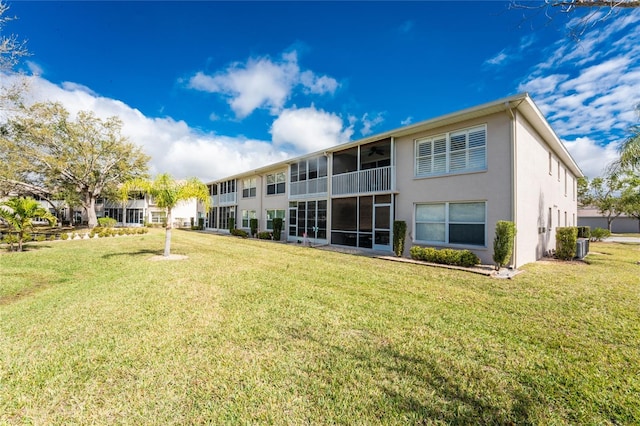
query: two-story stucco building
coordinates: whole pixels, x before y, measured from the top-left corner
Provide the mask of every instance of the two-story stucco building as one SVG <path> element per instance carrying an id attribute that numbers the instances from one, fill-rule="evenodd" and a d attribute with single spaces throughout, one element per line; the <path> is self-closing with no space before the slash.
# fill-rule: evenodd
<path id="1" fill-rule="evenodd" d="M 408 229 L 406 255 L 411 245 L 470 249 L 480 257 L 483 263 L 492 263 L 493 243 L 496 222 L 503 219 L 515 222 L 517 229 L 513 263 L 516 267 L 536 260 L 555 247 L 555 229 L 560 226 L 575 226 L 577 221 L 576 180 L 583 174 L 527 93 L 514 96 L 425 121 L 208 183 L 212 204 L 206 215 L 206 229 L 228 230 L 229 218 L 234 218 L 237 228 L 249 229 L 250 218 L 258 218 L 259 230 L 271 230 L 274 217 L 284 218 L 284 238 L 290 241 L 307 239 L 311 242 L 392 252 L 394 220 L 405 221 Z"/>

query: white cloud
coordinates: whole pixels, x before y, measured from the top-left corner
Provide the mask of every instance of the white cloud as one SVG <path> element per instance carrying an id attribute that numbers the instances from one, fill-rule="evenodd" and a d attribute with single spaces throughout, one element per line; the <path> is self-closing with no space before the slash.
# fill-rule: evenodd
<path id="1" fill-rule="evenodd" d="M 123 134 L 152 157 L 149 170 L 152 174 L 167 172 L 179 178 L 194 176 L 206 181 L 238 173 L 286 159 L 290 154 L 281 149 L 275 147 L 268 141 L 255 140 L 242 137 L 232 137 L 200 132 L 191 128 L 183 121 L 177 121 L 169 117 L 159 118 L 147 117 L 137 110 L 120 101 L 99 96 L 82 85 L 69 83 L 59 86 L 39 77 L 30 77 L 30 98 L 34 101 L 54 100 L 62 103 L 73 116 L 80 110 L 90 110 L 102 118 L 117 115 L 123 122 Z M 11 84 L 14 78 L 2 77 L 3 84 Z"/>
<path id="2" fill-rule="evenodd" d="M 41 76 L 43 73 L 43 68 L 38 64 L 32 61 L 28 60 L 25 63 L 29 70 L 31 74 L 32 75 L 37 76 Z"/>
<path id="3" fill-rule="evenodd" d="M 503 50 L 497 54 L 493 57 L 486 60 L 485 63 L 491 65 L 499 65 L 504 63 L 508 58 L 508 57 L 504 50 Z"/>
<path id="4" fill-rule="evenodd" d="M 370 135 L 373 131 L 374 127 L 380 124 L 384 121 L 383 114 L 381 113 L 376 114 L 373 118 L 370 118 L 368 113 L 365 113 L 361 119 L 363 126 L 360 132 L 363 136 Z"/>
<path id="5" fill-rule="evenodd" d="M 599 20 L 597 29 L 591 29 L 578 41 L 564 37 L 545 50 L 548 57 L 532 68 L 528 76 L 518 87 L 519 91 L 529 92 L 560 137 L 568 141 L 567 146 L 577 162 L 588 176 L 593 177 L 600 175 L 607 164 L 616 158 L 618 144 L 627 137 L 629 127 L 637 122 L 635 108 L 639 101 L 640 87 L 640 33 L 636 28 L 640 18 L 640 10 L 634 10 L 627 13 L 621 13 L 613 19 Z M 605 15 L 592 15 L 594 20 L 602 19 Z M 568 23 L 569 27 L 574 26 L 578 21 Z"/>
<path id="6" fill-rule="evenodd" d="M 273 123 L 270 131 L 275 145 L 279 147 L 291 147 L 298 153 L 303 153 L 316 151 L 342 143 L 348 142 L 353 134 L 353 124 L 343 129 L 343 120 L 335 114 L 319 110 L 313 106 L 306 108 L 284 110 Z"/>
<path id="7" fill-rule="evenodd" d="M 334 93 L 338 86 L 338 82 L 333 78 L 326 76 L 319 76 L 308 70 L 301 72 L 298 62 L 297 52 L 293 51 L 282 55 L 281 59 L 275 61 L 268 57 L 249 58 L 246 63 L 234 63 L 224 70 L 209 76 L 202 72 L 198 72 L 189 80 L 188 87 L 198 90 L 220 94 L 227 98 L 230 106 L 238 118 L 243 118 L 249 115 L 258 108 L 268 109 L 272 115 L 277 115 L 284 107 L 286 102 L 290 97 L 295 87 L 302 86 L 303 91 L 308 94 L 317 94 Z"/>
<path id="8" fill-rule="evenodd" d="M 401 125 L 404 126 L 411 124 L 413 122 L 413 118 L 412 116 L 408 116 L 408 117 L 400 122 Z"/>
<path id="9" fill-rule="evenodd" d="M 614 143 L 610 143 L 607 145 L 598 145 L 595 141 L 588 137 L 580 137 L 570 141 L 563 141 L 565 146 L 581 169 L 584 175 L 590 178 L 601 176 L 606 172 L 606 168 L 614 161 L 618 158 L 618 144 Z"/>

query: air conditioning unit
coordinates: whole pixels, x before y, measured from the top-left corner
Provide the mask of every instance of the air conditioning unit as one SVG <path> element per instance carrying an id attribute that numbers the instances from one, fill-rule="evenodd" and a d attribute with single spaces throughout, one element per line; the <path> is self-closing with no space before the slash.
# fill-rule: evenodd
<path id="1" fill-rule="evenodd" d="M 576 254 L 576 258 L 581 259 L 582 259 L 588 254 L 589 250 L 589 240 L 587 239 L 581 238 L 577 240 Z"/>

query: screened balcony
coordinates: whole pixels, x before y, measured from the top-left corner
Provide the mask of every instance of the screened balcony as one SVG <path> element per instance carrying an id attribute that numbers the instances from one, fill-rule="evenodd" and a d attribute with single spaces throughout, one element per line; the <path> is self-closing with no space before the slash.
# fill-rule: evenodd
<path id="1" fill-rule="evenodd" d="M 345 195 L 387 192 L 395 190 L 395 169 L 392 163 L 392 140 L 388 138 L 383 140 L 355 147 L 342 151 L 334 153 L 333 158 L 332 195 Z"/>

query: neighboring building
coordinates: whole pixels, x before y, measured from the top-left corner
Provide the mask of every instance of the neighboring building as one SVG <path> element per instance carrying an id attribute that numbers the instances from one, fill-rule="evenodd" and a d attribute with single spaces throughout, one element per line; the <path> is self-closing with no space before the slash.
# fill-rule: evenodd
<path id="1" fill-rule="evenodd" d="M 101 198 L 96 200 L 95 209 L 97 218 L 110 217 L 116 219 L 118 226 L 125 226 L 129 227 L 142 226 L 146 224 L 163 224 L 166 220 L 166 210 L 157 206 L 151 196 L 140 193 L 131 195 L 129 200 L 124 204 L 120 201 L 112 201 Z M 70 223 L 78 225 L 87 223 L 87 215 L 83 208 L 70 209 L 64 201 L 53 201 L 55 208 L 47 201 L 40 197 L 35 197 L 41 205 L 55 215 L 61 224 Z M 203 213 L 198 213 L 202 209 L 195 198 L 188 201 L 179 203 L 172 211 L 173 227 L 190 227 L 192 219 L 196 225 L 199 217 L 203 217 Z"/>
<path id="2" fill-rule="evenodd" d="M 607 218 L 600 213 L 597 208 L 590 207 L 578 208 L 578 226 L 589 226 L 593 229 L 597 228 L 608 229 Z M 623 214 L 621 214 L 612 221 L 611 226 L 611 231 L 614 233 L 636 233 L 640 232 L 640 220 Z"/>
<path id="3" fill-rule="evenodd" d="M 527 93 L 514 96 L 408 126 L 208 183 L 212 205 L 206 213 L 205 227 L 215 230 L 228 230 L 229 218 L 235 218 L 236 228 L 249 229 L 250 218 L 258 218 L 259 230 L 271 230 L 273 218 L 285 218 L 284 234 L 287 241 L 301 241 L 391 252 L 393 221 L 406 221 L 408 232 L 405 256 L 412 245 L 471 249 L 485 263 L 492 264 L 493 240 L 497 220 L 515 221 L 517 232 L 513 261 L 516 267 L 536 260 L 555 247 L 555 228 L 561 226 L 575 226 L 577 222 L 576 180 L 583 174 Z"/>
<path id="4" fill-rule="evenodd" d="M 151 196 L 141 193 L 139 194 L 132 194 L 126 204 L 120 201 L 112 201 L 100 199 L 96 201 L 96 213 L 98 218 L 103 217 L 110 217 L 116 219 L 119 226 L 142 226 L 147 223 L 159 225 L 166 222 L 166 209 L 158 207 Z M 172 218 L 174 227 L 190 227 L 192 222 L 197 225 L 198 220 L 203 214 L 198 212 L 199 209 L 197 200 L 195 198 L 191 200 L 179 203 L 172 210 Z"/>

